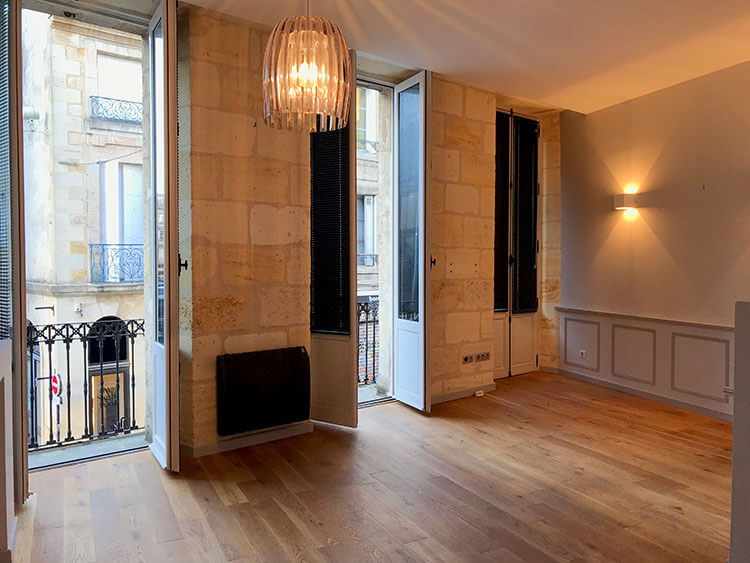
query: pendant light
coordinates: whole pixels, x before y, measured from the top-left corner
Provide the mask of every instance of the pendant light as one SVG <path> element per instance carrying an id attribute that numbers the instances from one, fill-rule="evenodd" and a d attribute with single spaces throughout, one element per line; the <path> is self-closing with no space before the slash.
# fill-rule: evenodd
<path id="1" fill-rule="evenodd" d="M 263 111 L 265 123 L 275 128 L 314 131 L 327 131 L 346 127 L 349 118 L 351 64 L 346 40 L 338 27 L 328 19 L 309 15 L 309 0 L 307 0 L 307 15 L 286 18 L 277 24 L 271 33 L 265 48 L 263 76 Z"/>

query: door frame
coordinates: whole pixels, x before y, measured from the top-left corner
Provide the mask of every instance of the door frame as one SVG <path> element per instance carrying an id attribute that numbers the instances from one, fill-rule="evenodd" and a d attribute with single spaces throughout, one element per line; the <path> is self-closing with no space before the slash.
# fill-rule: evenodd
<path id="1" fill-rule="evenodd" d="M 394 86 L 393 109 L 393 167 L 392 198 L 393 220 L 392 224 L 393 256 L 392 274 L 393 284 L 393 295 L 392 336 L 393 346 L 392 373 L 393 397 L 397 400 L 404 402 L 396 396 L 398 347 L 397 338 L 399 291 L 398 274 L 400 270 L 398 266 L 399 255 L 398 246 L 398 223 L 399 219 L 398 206 L 398 170 L 399 112 L 398 105 L 400 92 L 416 84 L 422 84 L 422 125 L 420 150 L 422 159 L 422 196 L 419 207 L 419 218 L 422 237 L 420 248 L 420 282 L 421 290 L 420 311 L 422 366 L 422 407 L 414 407 L 426 413 L 431 412 L 432 401 L 431 384 L 430 334 L 431 258 L 430 247 L 431 201 L 430 195 L 431 187 L 431 153 L 430 149 L 431 119 L 431 88 L 432 72 L 423 69 Z"/>
<path id="2" fill-rule="evenodd" d="M 506 351 L 504 361 L 505 366 L 501 376 L 496 376 L 495 379 L 520 375 L 533 371 L 539 367 L 539 310 L 541 290 L 540 262 L 542 213 L 538 212 L 541 208 L 541 173 L 542 169 L 539 146 L 541 138 L 537 136 L 537 185 L 536 204 L 537 208 L 536 219 L 536 262 L 537 266 L 536 289 L 538 306 L 536 311 L 531 313 L 513 313 L 513 290 L 514 286 L 513 275 L 516 262 L 509 263 L 508 272 L 508 282 L 507 311 L 493 311 L 493 323 L 503 317 L 506 332 L 504 345 Z M 532 317 L 532 333 L 535 361 L 534 369 L 513 373 L 513 317 Z M 518 117 L 534 121 L 541 132 L 541 119 L 536 116 L 517 112 L 511 108 L 496 107 L 496 113 L 503 113 L 509 116 L 509 145 L 510 161 L 509 176 L 510 188 L 508 192 L 508 246 L 506 255 L 508 260 L 513 254 L 513 233 L 515 228 L 514 213 L 514 199 L 516 187 L 513 181 L 515 174 L 515 163 L 514 152 L 515 148 L 514 123 L 514 118 Z"/>
<path id="3" fill-rule="evenodd" d="M 29 496 L 28 483 L 28 449 L 27 445 L 28 427 L 27 417 L 22 414 L 26 412 L 27 383 L 26 344 L 27 334 L 25 256 L 25 214 L 23 168 L 22 74 L 22 43 L 21 0 L 10 0 L 9 21 L 10 32 L 9 45 L 9 67 L 11 79 L 10 96 L 11 184 L 12 229 L 14 241 L 12 250 L 13 270 L 13 362 L 12 377 L 13 411 L 14 497 L 16 508 L 20 507 Z"/>
<path id="4" fill-rule="evenodd" d="M 154 97 L 154 75 L 151 31 L 157 21 L 162 20 L 163 38 L 165 48 L 164 61 L 164 98 L 166 102 L 164 119 L 165 179 L 164 199 L 165 227 L 165 301 L 164 313 L 165 333 L 166 434 L 164 468 L 176 472 L 180 470 L 179 423 L 179 276 L 178 254 L 179 236 L 178 224 L 179 210 L 178 206 L 177 119 L 177 6 L 176 0 L 162 0 L 151 18 L 145 40 L 148 49 L 149 73 L 149 98 L 152 109 L 156 101 Z M 153 144 L 155 125 L 152 110 L 150 117 L 149 146 L 152 155 L 156 150 Z M 155 160 L 151 159 L 151 190 L 154 195 L 155 177 Z M 152 211 L 155 211 L 156 198 L 152 196 Z M 152 402 L 152 425 L 154 417 L 155 408 Z M 151 249 L 155 257 L 156 245 Z M 157 387 L 152 384 L 154 393 Z M 153 286 L 152 291 L 159 290 Z"/>

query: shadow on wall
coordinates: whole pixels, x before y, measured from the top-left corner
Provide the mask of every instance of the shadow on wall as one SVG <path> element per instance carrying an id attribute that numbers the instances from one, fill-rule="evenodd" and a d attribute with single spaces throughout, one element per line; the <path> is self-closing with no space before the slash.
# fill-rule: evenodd
<path id="1" fill-rule="evenodd" d="M 562 115 L 563 247 L 563 305 L 582 308 L 731 325 L 734 301 L 750 297 L 750 288 L 742 281 L 750 276 L 750 176 L 746 138 L 750 114 L 744 94 L 750 87 L 750 64 L 745 64 L 585 116 L 568 112 Z M 632 184 L 647 197 L 640 209 L 628 218 L 624 212 L 613 210 L 613 196 Z"/>

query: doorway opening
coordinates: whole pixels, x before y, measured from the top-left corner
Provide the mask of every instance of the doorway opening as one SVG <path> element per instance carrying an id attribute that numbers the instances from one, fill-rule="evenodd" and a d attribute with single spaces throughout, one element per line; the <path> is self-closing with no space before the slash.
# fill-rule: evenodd
<path id="1" fill-rule="evenodd" d="M 392 352 L 393 265 L 393 213 L 392 209 L 393 189 L 393 106 L 394 90 L 392 86 L 365 79 L 358 79 L 356 90 L 356 178 L 357 286 L 358 364 L 357 375 L 359 405 L 390 399 L 393 393 L 391 364 Z"/>
<path id="2" fill-rule="evenodd" d="M 26 272 L 28 423 L 29 469 L 37 468 L 146 447 L 151 440 L 152 341 L 157 319 L 151 248 L 159 243 L 159 217 L 163 217 L 163 198 L 152 197 L 149 115 L 150 88 L 148 50 L 142 36 L 73 19 L 25 9 L 22 13 L 23 125 Z"/>

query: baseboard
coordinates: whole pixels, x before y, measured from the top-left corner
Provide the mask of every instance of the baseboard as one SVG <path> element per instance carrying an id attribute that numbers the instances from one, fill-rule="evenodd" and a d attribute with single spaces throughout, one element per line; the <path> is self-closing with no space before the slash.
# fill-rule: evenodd
<path id="1" fill-rule="evenodd" d="M 472 396 L 475 392 L 479 391 L 486 392 L 493 391 L 497 388 L 495 383 L 485 385 L 438 396 L 432 398 L 431 404 L 433 405 L 464 398 Z"/>
<path id="2" fill-rule="evenodd" d="M 561 372 L 560 368 L 556 367 L 539 366 L 538 371 L 555 374 L 560 374 Z"/>
<path id="3" fill-rule="evenodd" d="M 656 394 L 631 388 L 623 385 L 562 369 L 556 371 L 561 375 L 633 395 L 663 403 L 679 408 L 714 418 L 727 421 L 732 422 L 733 418 L 731 414 L 712 409 L 699 406 L 666 397 Z"/>
<path id="4" fill-rule="evenodd" d="M 259 430 L 237 436 L 225 438 L 218 440 L 212 444 L 194 447 L 186 444 L 180 444 L 181 455 L 195 458 L 213 454 L 225 452 L 250 446 L 291 437 L 312 432 L 313 430 L 313 424 L 311 420 Z"/>

